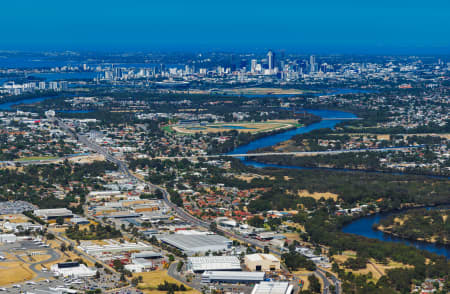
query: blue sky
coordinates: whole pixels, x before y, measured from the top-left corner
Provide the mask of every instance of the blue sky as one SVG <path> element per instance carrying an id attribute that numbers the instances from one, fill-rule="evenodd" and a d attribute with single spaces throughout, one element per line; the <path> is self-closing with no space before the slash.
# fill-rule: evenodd
<path id="1" fill-rule="evenodd" d="M 19 1 L 2 1 L 0 23 L 0 49 L 37 50 L 41 49 L 132 50 L 173 50 L 177 51 L 206 49 L 243 50 L 253 50 L 269 48 L 291 50 L 301 52 L 321 51 L 330 53 L 411 52 L 450 53 L 450 0 L 409 1 L 401 0 L 315 0 L 309 1 L 223 0 L 170 0 L 166 1 L 142 0 L 39 0 L 23 0 Z"/>

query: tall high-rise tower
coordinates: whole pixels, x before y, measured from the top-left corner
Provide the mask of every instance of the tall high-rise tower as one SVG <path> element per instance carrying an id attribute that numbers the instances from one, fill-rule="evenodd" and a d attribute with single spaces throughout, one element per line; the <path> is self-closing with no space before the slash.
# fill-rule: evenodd
<path id="1" fill-rule="evenodd" d="M 269 50 L 267 54 L 268 62 L 268 68 L 269 70 L 273 70 L 274 69 L 275 61 L 275 53 L 271 50 Z"/>
<path id="2" fill-rule="evenodd" d="M 252 59 L 251 62 L 251 71 L 252 73 L 256 72 L 257 62 L 257 60 L 256 59 Z"/>
<path id="3" fill-rule="evenodd" d="M 311 55 L 310 58 L 310 72 L 315 72 L 316 68 L 315 60 L 315 56 L 313 55 Z"/>

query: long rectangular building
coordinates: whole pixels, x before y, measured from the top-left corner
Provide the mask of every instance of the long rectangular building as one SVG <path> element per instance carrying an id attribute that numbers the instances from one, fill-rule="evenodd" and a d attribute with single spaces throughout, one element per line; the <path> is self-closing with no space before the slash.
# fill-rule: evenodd
<path id="1" fill-rule="evenodd" d="M 156 237 L 161 241 L 168 244 L 181 250 L 188 255 L 193 255 L 197 253 L 213 252 L 217 252 L 226 250 L 231 248 L 232 245 L 232 241 L 222 236 L 214 234 L 201 235 L 197 234 L 193 235 L 175 234 L 169 234 L 167 235 L 160 235 Z"/>
<path id="2" fill-rule="evenodd" d="M 265 281 L 255 285 L 251 293 L 252 294 L 292 294 L 293 292 L 293 286 L 291 285 L 287 282 L 265 282 Z"/>
<path id="3" fill-rule="evenodd" d="M 113 240 L 108 240 L 110 244 L 104 245 L 100 245 L 92 244 L 87 242 L 82 244 L 78 246 L 78 250 L 79 249 L 90 255 L 97 255 L 107 253 L 119 252 L 134 251 L 151 251 L 153 247 L 142 242 L 133 243 L 131 242 L 126 242 L 122 243 L 111 241 Z"/>
<path id="4" fill-rule="evenodd" d="M 231 284 L 238 283 L 255 283 L 263 281 L 265 277 L 265 272 L 246 272 L 224 271 L 207 271 L 202 274 L 201 283 L 216 283 L 214 282 L 222 283 L 227 283 Z"/>
<path id="5" fill-rule="evenodd" d="M 43 209 L 35 210 L 34 213 L 35 216 L 45 220 L 49 220 L 59 218 L 57 217 L 67 218 L 71 218 L 74 216 L 72 212 L 68 209 L 64 208 L 57 208 L 55 209 Z"/>
<path id="6" fill-rule="evenodd" d="M 188 257 L 187 262 L 187 269 L 192 271 L 196 273 L 200 272 L 209 271 L 240 271 L 241 267 L 239 259 L 235 256 L 205 256 L 201 257 Z"/>

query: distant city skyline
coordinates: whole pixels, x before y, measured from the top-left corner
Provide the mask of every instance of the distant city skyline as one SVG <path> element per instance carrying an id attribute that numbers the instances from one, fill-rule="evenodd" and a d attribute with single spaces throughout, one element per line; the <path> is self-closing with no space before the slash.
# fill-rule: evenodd
<path id="1" fill-rule="evenodd" d="M 231 0 L 226 2 L 210 1 L 145 1 L 131 0 L 126 2 L 114 0 L 80 1 L 63 2 L 54 0 L 38 1 L 25 0 L 18 3 L 12 0 L 1 5 L 5 12 L 0 19 L 0 50 L 12 49 L 23 50 L 97 50 L 108 51 L 167 50 L 178 51 L 213 50 L 234 50 L 238 51 L 278 49 L 309 53 L 362 53 L 401 54 L 445 54 L 450 52 L 450 19 L 447 14 L 450 9 L 450 3 L 444 0 L 416 1 L 391 1 L 383 0 L 370 3 L 366 1 L 298 1 L 239 1 Z"/>

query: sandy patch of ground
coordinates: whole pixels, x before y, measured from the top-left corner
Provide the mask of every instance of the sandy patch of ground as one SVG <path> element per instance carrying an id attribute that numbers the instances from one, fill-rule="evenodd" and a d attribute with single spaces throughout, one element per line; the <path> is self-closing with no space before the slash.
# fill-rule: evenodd
<path id="1" fill-rule="evenodd" d="M 319 200 L 320 198 L 329 199 L 333 199 L 335 202 L 338 198 L 338 195 L 330 192 L 326 192 L 322 193 L 316 192 L 310 193 L 309 191 L 305 190 L 299 190 L 296 194 L 300 197 L 311 197 L 317 200 Z"/>
<path id="2" fill-rule="evenodd" d="M 97 154 L 93 155 L 77 156 L 69 158 L 69 160 L 70 162 L 83 164 L 88 163 L 92 163 L 95 161 L 104 161 L 105 159 L 106 158 L 102 155 L 98 155 Z"/>
<path id="3" fill-rule="evenodd" d="M 25 263 L 21 262 L 2 262 L 0 265 L 0 284 L 1 286 L 12 284 L 19 283 L 30 280 L 35 276 L 34 274 L 28 267 Z"/>
<path id="4" fill-rule="evenodd" d="M 347 259 L 351 257 L 355 258 L 357 255 L 355 251 L 348 250 L 343 252 L 339 255 L 333 255 L 333 257 L 339 265 L 339 263 L 344 263 Z"/>
<path id="5" fill-rule="evenodd" d="M 56 228 L 51 228 L 50 231 L 57 233 L 64 233 L 66 230 L 67 229 L 63 227 L 60 227 Z"/>
<path id="6" fill-rule="evenodd" d="M 299 242 L 303 242 L 304 241 L 300 238 L 299 233 L 295 233 L 297 232 L 293 233 L 285 233 L 281 235 L 283 235 L 289 240 L 295 240 Z"/>
<path id="7" fill-rule="evenodd" d="M 406 218 L 402 218 L 396 217 L 394 218 L 394 222 L 398 223 L 399 225 L 403 225 L 406 220 Z"/>
<path id="8" fill-rule="evenodd" d="M 371 259 L 367 264 L 365 269 L 357 270 L 358 271 L 348 270 L 356 274 L 365 274 L 372 273 L 373 280 L 376 282 L 381 276 L 385 275 L 387 270 L 397 268 L 412 268 L 412 266 L 403 264 L 396 262 L 390 262 L 386 265 L 378 263 Z"/>
<path id="9" fill-rule="evenodd" d="M 305 270 L 300 270 L 298 271 L 294 271 L 293 274 L 298 278 L 303 281 L 303 287 L 300 289 L 305 290 L 309 289 L 309 283 L 308 276 L 312 274 L 313 272 Z"/>
<path id="10" fill-rule="evenodd" d="M 167 293 L 165 291 L 160 291 L 156 290 L 158 285 L 164 283 L 165 280 L 170 283 L 174 283 L 181 284 L 180 282 L 173 278 L 168 275 L 167 270 L 158 270 L 154 271 L 141 273 L 134 273 L 132 277 L 137 277 L 142 276 L 143 282 L 138 284 L 138 288 L 144 290 L 144 293 L 161 294 Z M 185 286 L 191 290 L 182 292 L 175 292 L 178 293 L 182 293 L 189 294 L 200 293 L 196 290 L 192 289 L 186 285 Z"/>
<path id="11" fill-rule="evenodd" d="M 240 174 L 242 175 L 238 175 L 234 177 L 241 180 L 243 180 L 249 183 L 254 179 L 268 179 L 266 178 L 273 180 L 274 178 L 275 177 L 264 176 L 256 174 Z"/>
<path id="12" fill-rule="evenodd" d="M 277 151 L 284 151 L 286 148 L 292 148 L 293 144 L 294 146 L 294 141 L 290 140 L 286 140 L 288 141 L 284 141 L 274 146 L 273 149 Z M 290 152 L 291 149 L 289 149 Z M 287 149 L 286 151 L 288 151 Z"/>
<path id="13" fill-rule="evenodd" d="M 28 222 L 30 221 L 28 217 L 27 217 L 22 214 L 9 214 L 7 215 L 0 215 L 0 219 L 1 217 L 5 222 L 7 221 L 11 223 L 19 223 Z"/>
<path id="14" fill-rule="evenodd" d="M 38 255 L 28 256 L 28 260 L 29 259 L 31 263 L 42 262 L 51 258 L 51 256 L 46 254 L 40 254 Z"/>

